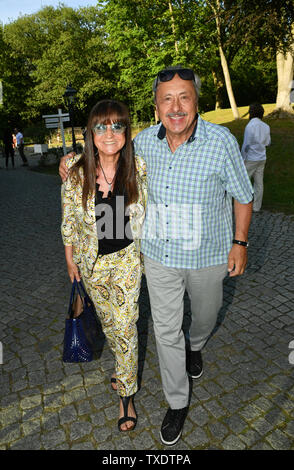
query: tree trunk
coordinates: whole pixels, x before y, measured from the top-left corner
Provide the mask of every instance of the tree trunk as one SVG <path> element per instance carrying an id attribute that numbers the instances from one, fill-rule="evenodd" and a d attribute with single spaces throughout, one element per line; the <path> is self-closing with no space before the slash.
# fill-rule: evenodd
<path id="1" fill-rule="evenodd" d="M 170 0 L 169 1 L 169 10 L 171 15 L 172 27 L 172 32 L 174 37 L 175 49 L 177 56 L 178 54 L 178 45 L 176 39 L 175 21 L 173 13 L 173 10 L 172 5 Z"/>
<path id="2" fill-rule="evenodd" d="M 284 54 L 281 52 L 277 52 L 276 57 L 277 68 L 278 86 L 275 111 L 279 109 L 287 112 L 291 112 L 292 108 L 290 104 L 290 96 L 291 86 L 293 78 L 293 67 L 294 67 L 292 51 L 291 50 Z M 294 49 L 294 43 L 293 46 Z"/>
<path id="3" fill-rule="evenodd" d="M 234 119 L 239 119 L 240 117 L 239 113 L 234 96 L 231 81 L 230 74 L 226 58 L 222 47 L 221 38 L 221 27 L 220 20 L 218 12 L 220 11 L 220 0 L 216 0 L 216 6 L 210 1 L 207 2 L 210 6 L 214 13 L 215 17 L 217 32 L 218 46 L 221 60 L 221 64 L 224 76 L 226 87 L 227 92 L 231 108 L 233 113 Z"/>
<path id="4" fill-rule="evenodd" d="M 234 95 L 231 82 L 230 74 L 226 58 L 221 45 L 220 44 L 219 49 L 221 59 L 221 63 L 225 80 L 226 87 L 228 95 L 231 108 L 233 113 L 234 119 L 239 119 L 240 117 L 239 113 L 234 96 Z"/>
<path id="5" fill-rule="evenodd" d="M 215 106 L 215 110 L 223 108 L 222 107 L 222 103 L 220 90 L 223 88 L 224 84 L 222 79 L 219 77 L 218 77 L 216 72 L 214 71 L 216 70 L 212 70 L 212 74 L 215 88 L 215 100 L 216 98 Z"/>
<path id="6" fill-rule="evenodd" d="M 189 50 L 188 42 L 187 39 L 187 35 L 185 31 L 184 35 L 184 39 L 185 49 L 187 53 Z M 182 15 L 183 17 L 185 16 L 185 12 L 184 9 L 183 0 L 180 0 L 180 6 L 182 11 Z"/>

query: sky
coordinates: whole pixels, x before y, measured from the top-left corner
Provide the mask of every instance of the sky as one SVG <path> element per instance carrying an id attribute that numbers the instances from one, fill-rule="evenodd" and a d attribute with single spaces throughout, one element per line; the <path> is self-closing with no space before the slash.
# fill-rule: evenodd
<path id="1" fill-rule="evenodd" d="M 62 3 L 73 8 L 76 8 L 88 6 L 94 6 L 97 4 L 97 0 L 66 0 L 62 1 L 58 0 L 0 0 L 0 22 L 6 24 L 17 19 L 20 15 L 31 14 L 35 13 L 43 7 L 46 6 L 50 6 L 57 7 L 59 3 Z"/>

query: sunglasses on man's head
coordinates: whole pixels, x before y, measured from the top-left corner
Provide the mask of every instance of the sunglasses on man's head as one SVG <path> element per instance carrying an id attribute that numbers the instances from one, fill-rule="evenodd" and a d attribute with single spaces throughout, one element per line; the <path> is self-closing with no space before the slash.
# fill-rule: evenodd
<path id="1" fill-rule="evenodd" d="M 157 76 L 156 88 L 158 84 L 158 82 L 166 82 L 171 80 L 174 78 L 175 74 L 179 75 L 181 79 L 186 80 L 190 80 L 195 81 L 195 78 L 194 73 L 191 69 L 183 68 L 182 69 L 178 69 L 164 70 L 159 72 Z"/>
<path id="2" fill-rule="evenodd" d="M 125 132 L 126 127 L 123 123 L 119 122 L 115 122 L 109 125 L 108 125 L 100 123 L 96 124 L 92 129 L 93 132 L 97 135 L 101 135 L 105 134 L 107 130 L 107 126 L 109 126 L 110 127 L 113 134 L 121 134 Z"/>

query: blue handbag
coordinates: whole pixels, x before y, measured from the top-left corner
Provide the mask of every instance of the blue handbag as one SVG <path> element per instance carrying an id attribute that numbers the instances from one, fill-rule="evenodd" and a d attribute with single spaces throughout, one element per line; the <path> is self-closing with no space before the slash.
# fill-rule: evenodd
<path id="1" fill-rule="evenodd" d="M 68 312 L 68 317 L 65 321 L 65 327 L 63 351 L 63 362 L 89 362 L 93 360 L 93 353 L 97 350 L 99 343 L 99 336 L 101 339 L 101 328 L 99 324 L 93 303 L 87 294 L 81 280 L 79 283 L 75 279 L 72 286 Z M 78 317 L 74 318 L 74 311 L 73 307 L 76 290 L 82 301 L 83 307 L 83 311 Z"/>

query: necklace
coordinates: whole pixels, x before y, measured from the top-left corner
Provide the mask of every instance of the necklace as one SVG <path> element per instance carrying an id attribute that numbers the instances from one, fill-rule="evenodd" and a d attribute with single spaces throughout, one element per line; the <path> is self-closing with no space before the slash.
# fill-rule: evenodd
<path id="1" fill-rule="evenodd" d="M 105 173 L 101 164 L 100 161 L 98 162 L 103 174 L 105 180 L 108 186 L 108 192 L 111 192 L 112 185 L 116 175 L 116 172 L 112 180 L 109 182 L 106 177 Z"/>

